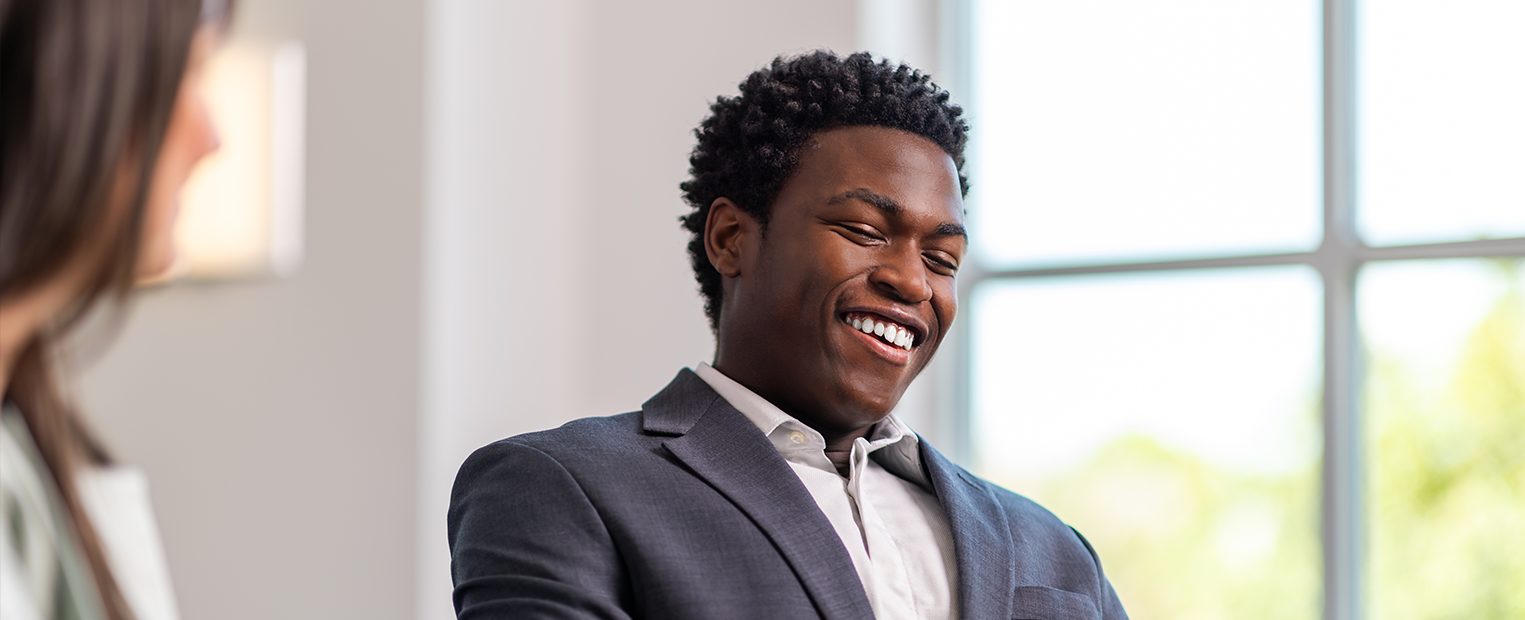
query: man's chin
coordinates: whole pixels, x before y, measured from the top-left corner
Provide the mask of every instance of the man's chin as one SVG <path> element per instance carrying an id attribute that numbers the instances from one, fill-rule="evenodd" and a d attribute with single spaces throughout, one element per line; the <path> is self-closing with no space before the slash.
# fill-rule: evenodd
<path id="1" fill-rule="evenodd" d="M 884 389 L 877 390 L 863 386 L 849 386 L 844 390 L 845 402 L 841 409 L 842 415 L 860 427 L 875 424 L 889 415 L 899 403 L 906 387 L 892 384 Z"/>

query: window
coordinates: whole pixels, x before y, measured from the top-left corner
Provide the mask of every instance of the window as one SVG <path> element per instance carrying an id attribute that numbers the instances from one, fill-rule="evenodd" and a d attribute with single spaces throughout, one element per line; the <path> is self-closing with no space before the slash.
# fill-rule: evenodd
<path id="1" fill-rule="evenodd" d="M 1525 2 L 1498 0 L 1291 3 L 1282 1 L 968 0 L 962 7 L 970 114 L 976 129 L 971 146 L 973 258 L 963 271 L 965 314 L 956 343 L 964 380 L 962 456 L 983 475 L 1045 504 L 1092 539 L 1133 618 L 1514 618 L 1525 613 L 1525 411 L 1525 130 Z"/>

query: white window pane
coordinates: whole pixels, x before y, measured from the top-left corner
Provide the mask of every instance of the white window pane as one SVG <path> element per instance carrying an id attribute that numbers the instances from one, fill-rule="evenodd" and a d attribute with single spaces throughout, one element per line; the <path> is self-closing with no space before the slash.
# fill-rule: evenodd
<path id="1" fill-rule="evenodd" d="M 1189 0 L 1169 2 L 1137 2 L 1124 0 L 1038 1 L 974 1 L 972 212 L 976 249 L 988 263 L 1002 266 L 1169 258 L 1306 250 L 1316 245 L 1320 235 L 1320 11 L 1318 2 Z"/>
<path id="2" fill-rule="evenodd" d="M 1514 260 L 1449 260 L 1382 263 L 1366 267 L 1359 281 L 1360 318 L 1368 359 L 1365 398 L 1371 530 L 1369 568 L 1373 618 L 1412 620 L 1435 618 L 1525 618 L 1525 423 L 1525 262 Z"/>
<path id="3" fill-rule="evenodd" d="M 973 297 L 973 431 L 976 466 L 982 475 L 1044 504 L 1093 540 L 1132 617 L 1141 620 L 1194 617 L 1308 619 L 1317 617 L 1321 578 L 1317 527 L 1320 449 L 1318 398 L 1321 285 L 1315 272 L 1302 266 L 1195 272 L 994 281 L 981 286 Z"/>
<path id="4" fill-rule="evenodd" d="M 1377 245 L 1525 236 L 1525 3 L 1518 0 L 1385 0 L 1361 3 L 1359 22 L 1358 200 L 1361 231 L 1368 243 Z"/>

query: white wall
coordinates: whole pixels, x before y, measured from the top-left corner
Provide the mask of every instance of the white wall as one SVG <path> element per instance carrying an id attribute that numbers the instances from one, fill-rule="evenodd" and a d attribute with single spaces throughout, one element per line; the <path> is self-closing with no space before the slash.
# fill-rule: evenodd
<path id="1" fill-rule="evenodd" d="M 83 401 L 121 458 L 148 471 L 184 619 L 407 618 L 414 607 L 419 384 L 424 59 L 424 0 L 253 0 L 239 3 L 239 35 L 270 40 L 301 39 L 308 49 L 307 256 L 300 272 L 286 280 L 167 288 L 144 295 L 115 347 L 82 378 Z"/>

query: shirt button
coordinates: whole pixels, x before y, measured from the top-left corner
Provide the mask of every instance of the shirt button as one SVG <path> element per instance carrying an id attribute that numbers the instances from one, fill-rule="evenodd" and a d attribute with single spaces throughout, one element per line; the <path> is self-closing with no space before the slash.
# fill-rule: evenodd
<path id="1" fill-rule="evenodd" d="M 790 433 L 790 439 L 793 443 L 798 444 L 803 444 L 808 440 L 803 432 L 795 431 Z"/>

